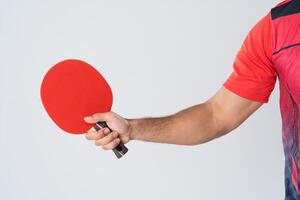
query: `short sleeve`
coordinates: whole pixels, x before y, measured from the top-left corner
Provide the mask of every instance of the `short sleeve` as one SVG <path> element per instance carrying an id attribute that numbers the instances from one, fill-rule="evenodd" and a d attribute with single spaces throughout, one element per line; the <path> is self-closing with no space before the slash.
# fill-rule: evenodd
<path id="1" fill-rule="evenodd" d="M 270 13 L 267 15 L 256 24 L 248 34 L 244 42 L 235 59 L 233 66 L 233 71 L 229 77 L 223 85 L 226 88 L 232 92 L 242 97 L 250 100 L 259 102 L 264 103 L 268 102 L 270 95 L 274 88 L 276 81 L 277 74 L 272 62 L 273 45 L 272 44 L 272 32 L 271 15 Z"/>

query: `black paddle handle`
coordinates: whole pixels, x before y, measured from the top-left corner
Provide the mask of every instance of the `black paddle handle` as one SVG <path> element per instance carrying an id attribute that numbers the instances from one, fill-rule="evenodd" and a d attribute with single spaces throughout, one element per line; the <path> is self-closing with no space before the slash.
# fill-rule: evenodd
<path id="1" fill-rule="evenodd" d="M 118 159 L 122 157 L 128 152 L 128 149 L 121 141 L 120 144 L 113 149 L 113 153 L 114 152 Z M 94 125 L 94 129 L 97 131 L 103 128 L 108 128 L 112 133 L 112 131 L 105 122 L 101 121 L 103 122 L 98 122 Z"/>

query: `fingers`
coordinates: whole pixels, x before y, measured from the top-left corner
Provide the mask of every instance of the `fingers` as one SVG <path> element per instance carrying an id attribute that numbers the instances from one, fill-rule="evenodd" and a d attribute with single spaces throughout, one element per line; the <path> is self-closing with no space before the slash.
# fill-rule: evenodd
<path id="1" fill-rule="evenodd" d="M 87 133 L 86 133 L 85 137 L 87 138 L 85 139 L 92 140 L 98 140 L 102 138 L 110 132 L 109 129 L 105 128 L 103 129 L 98 130 L 100 131 L 91 131 Z"/>
<path id="2" fill-rule="evenodd" d="M 98 146 L 103 146 L 101 147 L 105 150 L 110 150 L 116 147 L 120 142 L 120 138 L 118 138 L 119 134 L 116 132 L 114 131 L 104 137 L 100 139 L 95 141 L 95 144 Z"/>
<path id="3" fill-rule="evenodd" d="M 98 147 L 99 146 L 105 147 L 103 146 L 107 145 L 112 142 L 116 139 L 117 139 L 118 135 L 118 133 L 114 131 L 104 137 L 100 139 L 96 140 L 95 139 L 95 143 Z"/>
<path id="4" fill-rule="evenodd" d="M 95 140 L 95 145 L 100 146 L 105 150 L 109 150 L 113 149 L 118 145 L 119 145 L 121 141 L 119 137 L 118 139 L 119 134 L 115 131 L 114 131 L 110 133 L 109 129 L 105 128 L 103 129 L 98 130 L 100 131 L 91 131 L 87 133 L 86 134 L 86 139 L 91 140 Z"/>
<path id="5" fill-rule="evenodd" d="M 112 130 L 117 130 L 118 132 L 114 131 L 110 133 L 110 130 L 107 128 L 103 128 L 98 131 L 91 130 L 86 133 L 86 139 L 90 140 L 94 140 L 96 145 L 101 147 L 105 150 L 109 150 L 113 149 L 118 145 L 120 144 L 121 140 L 121 138 L 119 138 L 119 133 L 121 133 L 125 134 L 128 130 L 128 122 L 124 119 L 118 115 L 112 112 L 108 112 L 104 113 L 100 113 L 94 114 L 92 116 L 88 116 L 83 119 L 88 123 L 96 123 L 100 121 L 104 121 L 108 123 L 108 124 Z M 127 141 L 128 143 L 128 139 L 124 141 L 124 135 L 122 138 L 122 142 Z M 111 125 L 109 123 L 110 121 Z"/>
<path id="6" fill-rule="evenodd" d="M 95 123 L 101 121 L 110 121 L 113 115 L 113 113 L 111 112 L 108 112 L 104 113 L 98 113 L 91 115 L 93 116 L 88 116 L 84 118 L 85 122 L 90 123 Z"/>
<path id="7" fill-rule="evenodd" d="M 113 149 L 120 144 L 120 140 L 121 142 L 120 138 L 117 138 L 115 139 L 111 142 L 106 145 L 105 145 L 101 147 L 105 150 L 112 150 Z"/>

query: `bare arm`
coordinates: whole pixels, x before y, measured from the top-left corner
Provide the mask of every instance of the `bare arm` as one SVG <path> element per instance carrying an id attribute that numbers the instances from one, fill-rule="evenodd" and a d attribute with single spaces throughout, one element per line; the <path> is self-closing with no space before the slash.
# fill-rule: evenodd
<path id="1" fill-rule="evenodd" d="M 206 102 L 192 107 L 167 117 L 135 120 L 129 120 L 132 128 L 131 135 L 132 139 L 142 140 L 154 142 L 170 143 L 188 145 L 192 145 L 204 143 L 213 139 L 221 136 L 229 132 L 240 125 L 245 120 L 256 110 L 261 106 L 261 103 L 253 102 L 242 98 L 236 95 L 224 88 L 221 88 L 213 97 Z"/>
<path id="2" fill-rule="evenodd" d="M 152 142 L 165 143 L 188 145 L 195 145 L 204 143 L 221 136 L 229 132 L 237 127 L 262 105 L 262 103 L 251 101 L 238 96 L 224 88 L 221 88 L 214 96 L 204 103 L 194 106 L 169 116 L 160 118 L 151 118 L 127 120 L 112 112 L 99 114 L 96 114 L 91 117 L 86 118 L 86 122 L 94 123 L 98 121 L 106 121 L 114 133 L 108 133 L 108 130 L 104 129 L 94 133 L 94 131 L 87 133 L 86 137 L 91 140 L 95 140 L 96 145 L 102 146 L 105 149 L 112 149 L 121 141 L 125 143 L 131 140 L 139 140 Z"/>

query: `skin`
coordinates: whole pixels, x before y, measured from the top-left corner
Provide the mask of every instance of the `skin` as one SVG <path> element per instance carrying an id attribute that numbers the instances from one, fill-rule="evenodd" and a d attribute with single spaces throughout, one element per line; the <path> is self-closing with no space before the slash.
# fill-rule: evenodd
<path id="1" fill-rule="evenodd" d="M 111 134 L 107 128 L 102 129 L 97 132 L 92 130 L 85 134 L 88 140 L 94 140 L 96 145 L 101 147 L 106 150 L 110 150 L 116 147 L 121 141 L 125 144 L 132 140 L 136 140 L 160 143 L 164 143 L 184 145 L 198 145 L 222 136 L 232 131 L 240 125 L 263 104 L 261 103 L 248 100 L 237 95 L 222 87 L 215 95 L 205 102 L 191 107 L 169 116 L 157 118 L 131 119 L 126 119 L 113 112 L 101 113 L 97 113 L 91 116 L 85 117 L 85 121 L 89 123 L 95 123 L 99 121 L 105 121 L 113 131 Z"/>

